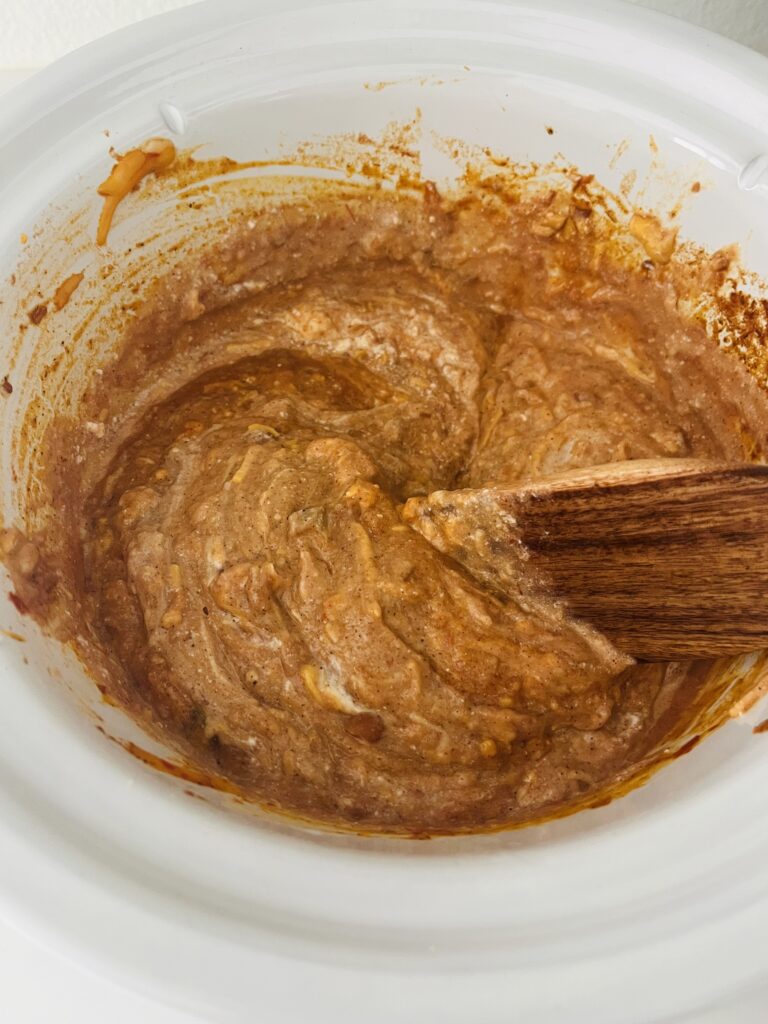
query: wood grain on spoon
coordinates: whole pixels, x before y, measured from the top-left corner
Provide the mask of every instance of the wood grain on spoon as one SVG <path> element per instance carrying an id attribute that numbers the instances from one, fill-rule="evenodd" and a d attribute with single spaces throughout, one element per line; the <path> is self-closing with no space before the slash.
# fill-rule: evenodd
<path id="1" fill-rule="evenodd" d="M 434 545 L 458 561 L 485 584 L 519 598 L 545 591 L 564 600 L 574 615 L 591 622 L 623 650 L 641 659 L 664 660 L 733 654 L 768 647 L 768 465 L 733 466 L 689 460 L 638 460 L 581 470 L 518 487 L 498 486 L 475 490 L 445 491 L 407 501 L 403 516 Z"/>

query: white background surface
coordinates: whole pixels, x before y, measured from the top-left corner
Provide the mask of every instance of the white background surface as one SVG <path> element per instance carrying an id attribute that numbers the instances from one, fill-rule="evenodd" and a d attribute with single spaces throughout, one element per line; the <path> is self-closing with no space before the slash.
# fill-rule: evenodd
<path id="1" fill-rule="evenodd" d="M 104 981 L 82 975 L 78 970 L 0 922 L 0 1020 L 9 1024 L 137 1024 L 192 1024 L 194 1017 L 154 1005 L 136 995 L 118 989 Z M 0 0 L 0 93 L 64 53 L 100 35 L 141 18 L 188 4 L 186 0 L 73 0 Z M 682 17 L 746 43 L 768 55 L 768 0 L 633 0 L 643 5 Z M 765 1024 L 768 1019 L 768 992 L 742 996 L 736 1002 L 685 1018 L 685 1024 Z M 275 1012 L 260 1006 L 254 1019 L 260 1024 L 288 1024 Z"/>
<path id="2" fill-rule="evenodd" d="M 0 0 L 0 68 L 36 68 L 48 63 L 85 42 L 129 23 L 151 15 L 187 5 L 190 0 Z M 632 0 L 642 5 L 681 17 L 726 35 L 768 54 L 768 0 Z"/>

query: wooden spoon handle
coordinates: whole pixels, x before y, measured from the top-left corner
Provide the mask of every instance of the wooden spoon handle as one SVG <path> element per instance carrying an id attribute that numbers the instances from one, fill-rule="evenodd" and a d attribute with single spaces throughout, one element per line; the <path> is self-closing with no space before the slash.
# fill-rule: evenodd
<path id="1" fill-rule="evenodd" d="M 539 567 L 551 577 L 556 592 L 565 596 L 574 614 L 589 620 L 621 647 L 638 657 L 657 660 L 739 653 L 768 645 L 768 466 L 712 467 L 702 471 L 659 472 L 643 479 L 625 480 L 534 494 L 517 506 L 522 541 Z"/>
<path id="2" fill-rule="evenodd" d="M 507 592 L 516 585 L 542 587 L 566 601 L 573 614 L 592 623 L 622 649 L 642 659 L 665 660 L 739 653 L 768 646 L 768 466 L 727 466 L 683 460 L 645 460 L 585 470 L 516 488 L 500 487 L 440 494 L 421 499 L 420 517 L 442 518 L 441 533 L 455 538 L 438 546 Z M 451 502 L 455 510 L 453 524 L 444 511 Z"/>

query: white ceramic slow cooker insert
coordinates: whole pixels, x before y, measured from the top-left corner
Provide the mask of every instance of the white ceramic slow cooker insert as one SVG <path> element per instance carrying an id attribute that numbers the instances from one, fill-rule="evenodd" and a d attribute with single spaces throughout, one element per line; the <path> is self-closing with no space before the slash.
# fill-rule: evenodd
<path id="1" fill-rule="evenodd" d="M 768 977 L 768 737 L 751 734 L 766 706 L 734 721 L 622 801 L 560 821 L 499 835 L 420 842 L 338 836 L 293 826 L 283 819 L 237 815 L 179 792 L 192 787 L 141 765 L 95 728 L 93 716 L 105 719 L 112 735 L 138 739 L 133 724 L 103 705 L 74 658 L 40 634 L 1 597 L 0 626 L 24 634 L 25 644 L 0 635 L 0 669 L 5 727 L 0 745 L 0 913 L 85 967 L 215 1019 L 385 1024 L 401 1021 L 644 1024 L 693 1010 Z M 64 59 L 8 96 L 0 113 L 0 266 L 6 299 L 0 307 L 0 352 L 5 358 L 16 342 L 18 318 L 9 278 L 23 257 L 20 241 L 55 203 L 54 219 L 87 202 L 91 211 L 50 249 L 53 261 L 91 246 L 98 207 L 94 190 L 109 166 L 108 145 L 122 151 L 153 135 L 171 133 L 178 145 L 243 160 L 275 158 L 307 138 L 342 132 L 378 134 L 392 121 L 410 121 L 418 108 L 425 150 L 433 132 L 489 147 L 516 160 L 547 162 L 559 154 L 612 189 L 637 170 L 637 201 L 652 207 L 667 201 L 682 181 L 700 180 L 704 188 L 680 213 L 681 234 L 712 249 L 738 241 L 746 267 L 768 277 L 768 61 L 731 43 L 661 16 L 613 2 L 472 2 L 468 0 L 332 3 L 214 0 L 121 31 Z M 0 407 L 3 517 L 13 522 L 18 501 L 10 440 L 30 390 L 21 383 Z M 125 247 L 143 223 L 139 215 L 118 228 L 115 245 Z M 29 332 L 14 377 L 33 359 L 34 333 Z"/>

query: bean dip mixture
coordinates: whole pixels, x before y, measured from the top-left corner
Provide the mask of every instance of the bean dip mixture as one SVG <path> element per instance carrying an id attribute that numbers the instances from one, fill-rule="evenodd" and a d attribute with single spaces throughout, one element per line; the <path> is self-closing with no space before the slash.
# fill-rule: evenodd
<path id="1" fill-rule="evenodd" d="M 666 267 L 675 241 L 650 218 L 637 217 L 620 252 L 608 243 L 604 216 L 567 189 L 515 200 L 478 187 L 447 199 L 430 186 L 412 192 L 330 185 L 257 213 L 237 225 L 194 264 L 178 268 L 152 288 L 115 358 L 92 388 L 82 419 L 52 464 L 59 555 L 41 539 L 39 560 L 17 534 L 4 538 L 20 598 L 33 608 L 41 590 L 69 609 L 70 633 L 111 694 L 198 765 L 272 806 L 315 820 L 387 832 L 458 832 L 531 821 L 590 799 L 633 771 L 674 725 L 707 665 L 637 664 L 587 623 L 574 621 L 545 596 L 515 600 L 495 593 L 423 537 L 402 512 L 407 499 L 439 490 L 528 481 L 575 468 L 628 459 L 691 457 L 745 460 L 745 431 L 765 430 L 768 402 L 746 373 L 682 312 L 680 286 Z M 729 262 L 721 256 L 706 271 L 716 276 Z M 19 552 L 35 565 L 19 571 Z"/>

